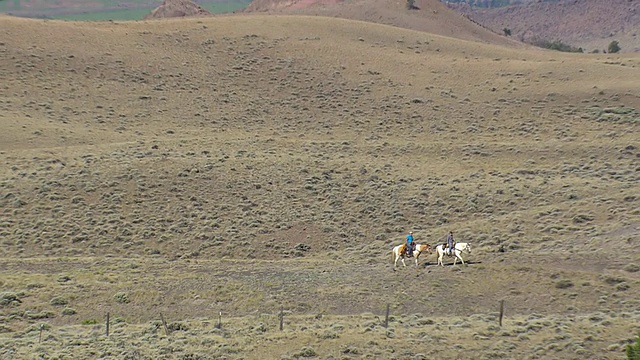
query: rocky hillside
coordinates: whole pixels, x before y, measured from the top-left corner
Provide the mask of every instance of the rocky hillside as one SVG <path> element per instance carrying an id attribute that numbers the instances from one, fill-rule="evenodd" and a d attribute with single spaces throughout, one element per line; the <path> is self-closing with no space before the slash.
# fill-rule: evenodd
<path id="1" fill-rule="evenodd" d="M 507 6 L 512 5 L 517 5 L 526 4 L 534 2 L 541 2 L 558 1 L 556 0 L 442 0 L 442 2 L 449 4 L 456 4 L 467 5 L 479 8 L 495 8 Z"/>
<path id="2" fill-rule="evenodd" d="M 532 44 L 542 41 L 560 41 L 576 48 L 581 47 L 587 52 L 602 51 L 607 49 L 610 42 L 614 40 L 618 41 L 621 47 L 621 52 L 640 52 L 640 40 L 637 35 L 637 31 L 640 27 L 640 2 L 624 0 L 601 1 L 595 0 L 524 1 L 508 6 L 501 6 L 511 2 L 463 1 L 458 2 L 429 0 L 416 0 L 412 9 L 408 9 L 409 1 L 373 0 L 355 0 L 351 1 L 331 0 L 254 0 L 244 12 L 259 12 L 329 16 L 379 23 L 468 40 L 477 40 L 511 46 L 517 42 Z M 505 36 L 505 28 L 511 32 L 510 37 Z M 464 15 L 459 19 L 455 13 Z"/>
<path id="3" fill-rule="evenodd" d="M 189 0 L 164 0 L 163 3 L 144 18 L 145 20 L 150 19 L 183 17 L 198 16 L 206 16 L 211 15 L 211 13 L 197 4 Z"/>
<path id="4" fill-rule="evenodd" d="M 546 40 L 551 41 L 558 40 L 576 47 L 582 47 L 587 52 L 606 50 L 609 43 L 614 40 L 619 42 L 623 52 L 640 52 L 640 39 L 637 33 L 640 28 L 640 2 L 625 0 L 562 0 L 555 2 L 531 2 L 527 4 L 489 9 L 474 7 L 464 4 L 455 4 L 449 3 L 448 6 L 497 32 L 502 32 L 505 28 L 511 30 L 512 37 L 525 42 L 534 42 L 538 40 Z"/>

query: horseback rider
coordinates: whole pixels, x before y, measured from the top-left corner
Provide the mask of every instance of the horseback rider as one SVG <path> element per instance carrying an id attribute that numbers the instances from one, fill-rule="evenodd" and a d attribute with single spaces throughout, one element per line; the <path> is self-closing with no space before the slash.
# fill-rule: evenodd
<path id="1" fill-rule="evenodd" d="M 454 238 L 453 233 L 454 232 L 450 231 L 447 237 L 446 251 L 447 255 L 452 255 L 451 249 L 455 249 L 455 242 Z"/>
<path id="2" fill-rule="evenodd" d="M 407 243 L 406 244 L 406 252 L 408 256 L 412 256 L 413 252 L 415 249 L 415 244 L 413 236 L 413 231 L 409 231 L 409 233 L 406 238 Z"/>

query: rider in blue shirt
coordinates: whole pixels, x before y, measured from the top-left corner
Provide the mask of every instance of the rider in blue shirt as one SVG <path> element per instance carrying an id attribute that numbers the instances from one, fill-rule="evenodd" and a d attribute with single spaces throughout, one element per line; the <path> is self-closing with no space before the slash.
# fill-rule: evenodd
<path id="1" fill-rule="evenodd" d="M 407 253 L 408 255 L 412 255 L 415 248 L 415 245 L 412 231 L 409 231 L 409 233 L 407 236 Z"/>

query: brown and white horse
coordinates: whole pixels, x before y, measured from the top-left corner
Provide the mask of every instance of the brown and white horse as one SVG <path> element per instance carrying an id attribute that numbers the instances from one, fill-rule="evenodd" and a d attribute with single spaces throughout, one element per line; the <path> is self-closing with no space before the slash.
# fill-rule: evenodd
<path id="1" fill-rule="evenodd" d="M 406 266 L 404 259 L 405 257 L 409 258 L 414 256 L 416 266 L 418 266 L 418 259 L 422 252 L 432 253 L 432 250 L 429 244 L 416 244 L 415 249 L 412 254 L 408 254 L 406 244 L 402 244 L 393 248 L 394 264 L 394 268 L 397 268 L 397 263 L 400 258 L 405 268 Z"/>

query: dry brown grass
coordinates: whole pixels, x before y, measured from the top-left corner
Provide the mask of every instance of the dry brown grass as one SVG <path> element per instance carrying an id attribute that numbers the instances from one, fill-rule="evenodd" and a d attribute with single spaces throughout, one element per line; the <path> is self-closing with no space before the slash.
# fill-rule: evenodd
<path id="1" fill-rule="evenodd" d="M 573 358 L 601 358 L 617 354 L 627 340 L 624 332 L 616 334 L 625 340 L 612 343 L 603 340 L 601 334 L 614 323 L 630 325 L 634 316 L 626 312 L 614 317 L 603 312 L 585 316 L 543 316 L 534 314 L 527 317 L 519 316 L 498 327 L 495 314 L 474 314 L 468 317 L 433 318 L 417 313 L 404 316 L 391 316 L 388 328 L 383 327 L 380 317 L 373 314 L 341 316 L 318 316 L 286 315 L 283 332 L 278 330 L 278 317 L 270 314 L 260 314 L 239 318 L 226 318 L 219 329 L 216 321 L 205 319 L 194 319 L 186 321 L 168 321 L 169 335 L 159 320 L 134 325 L 117 318 L 111 328 L 112 336 L 105 338 L 103 325 L 83 325 L 71 326 L 64 329 L 44 328 L 41 343 L 39 329 L 33 329 L 13 338 L 15 349 L 11 354 L 21 359 L 32 355 L 55 358 L 78 357 L 88 358 L 110 356 L 141 359 L 166 358 L 188 359 L 239 358 L 252 359 L 343 358 L 427 359 L 435 357 L 468 359 L 487 358 L 512 358 L 514 354 L 527 354 L 519 358 L 529 359 L 566 357 Z"/>
<path id="2" fill-rule="evenodd" d="M 186 20 L 88 24 L 2 18 L 0 49 L 0 209 L 0 356 L 43 353 L 51 357 L 89 357 L 110 354 L 155 358 L 291 358 L 308 356 L 365 358 L 478 357 L 614 358 L 639 329 L 638 174 L 640 101 L 637 84 L 638 56 L 584 55 L 512 49 L 367 23 L 315 17 L 242 16 Z M 411 227 L 420 242 L 439 243 L 449 229 L 474 246 L 468 267 L 436 267 L 433 254 L 422 259 L 421 266 L 392 271 L 391 249 Z M 106 311 L 116 320 L 111 338 L 103 339 L 101 324 Z M 497 304 L 506 298 L 508 316 L 502 329 L 496 327 Z M 170 320 L 178 330 L 166 337 L 157 324 L 161 312 Z M 281 305 L 287 311 L 285 332 L 275 331 L 275 317 Z M 388 331 L 378 324 L 387 303 L 395 316 Z M 215 329 L 218 310 L 226 315 L 224 330 Z M 38 325 L 47 324 L 42 343 L 38 343 Z"/>
<path id="3" fill-rule="evenodd" d="M 498 32 L 490 30 L 451 10 L 442 2 L 438 0 L 414 0 L 414 9 L 407 9 L 408 1 L 380 0 L 353 0 L 349 1 L 331 0 L 292 0 L 288 1 L 276 0 L 253 0 L 243 13 L 262 13 L 266 12 L 270 14 L 306 15 L 332 17 L 381 24 L 466 40 L 487 43 L 509 47 L 516 47 L 521 48 L 529 46 L 502 35 L 501 28 Z"/>

